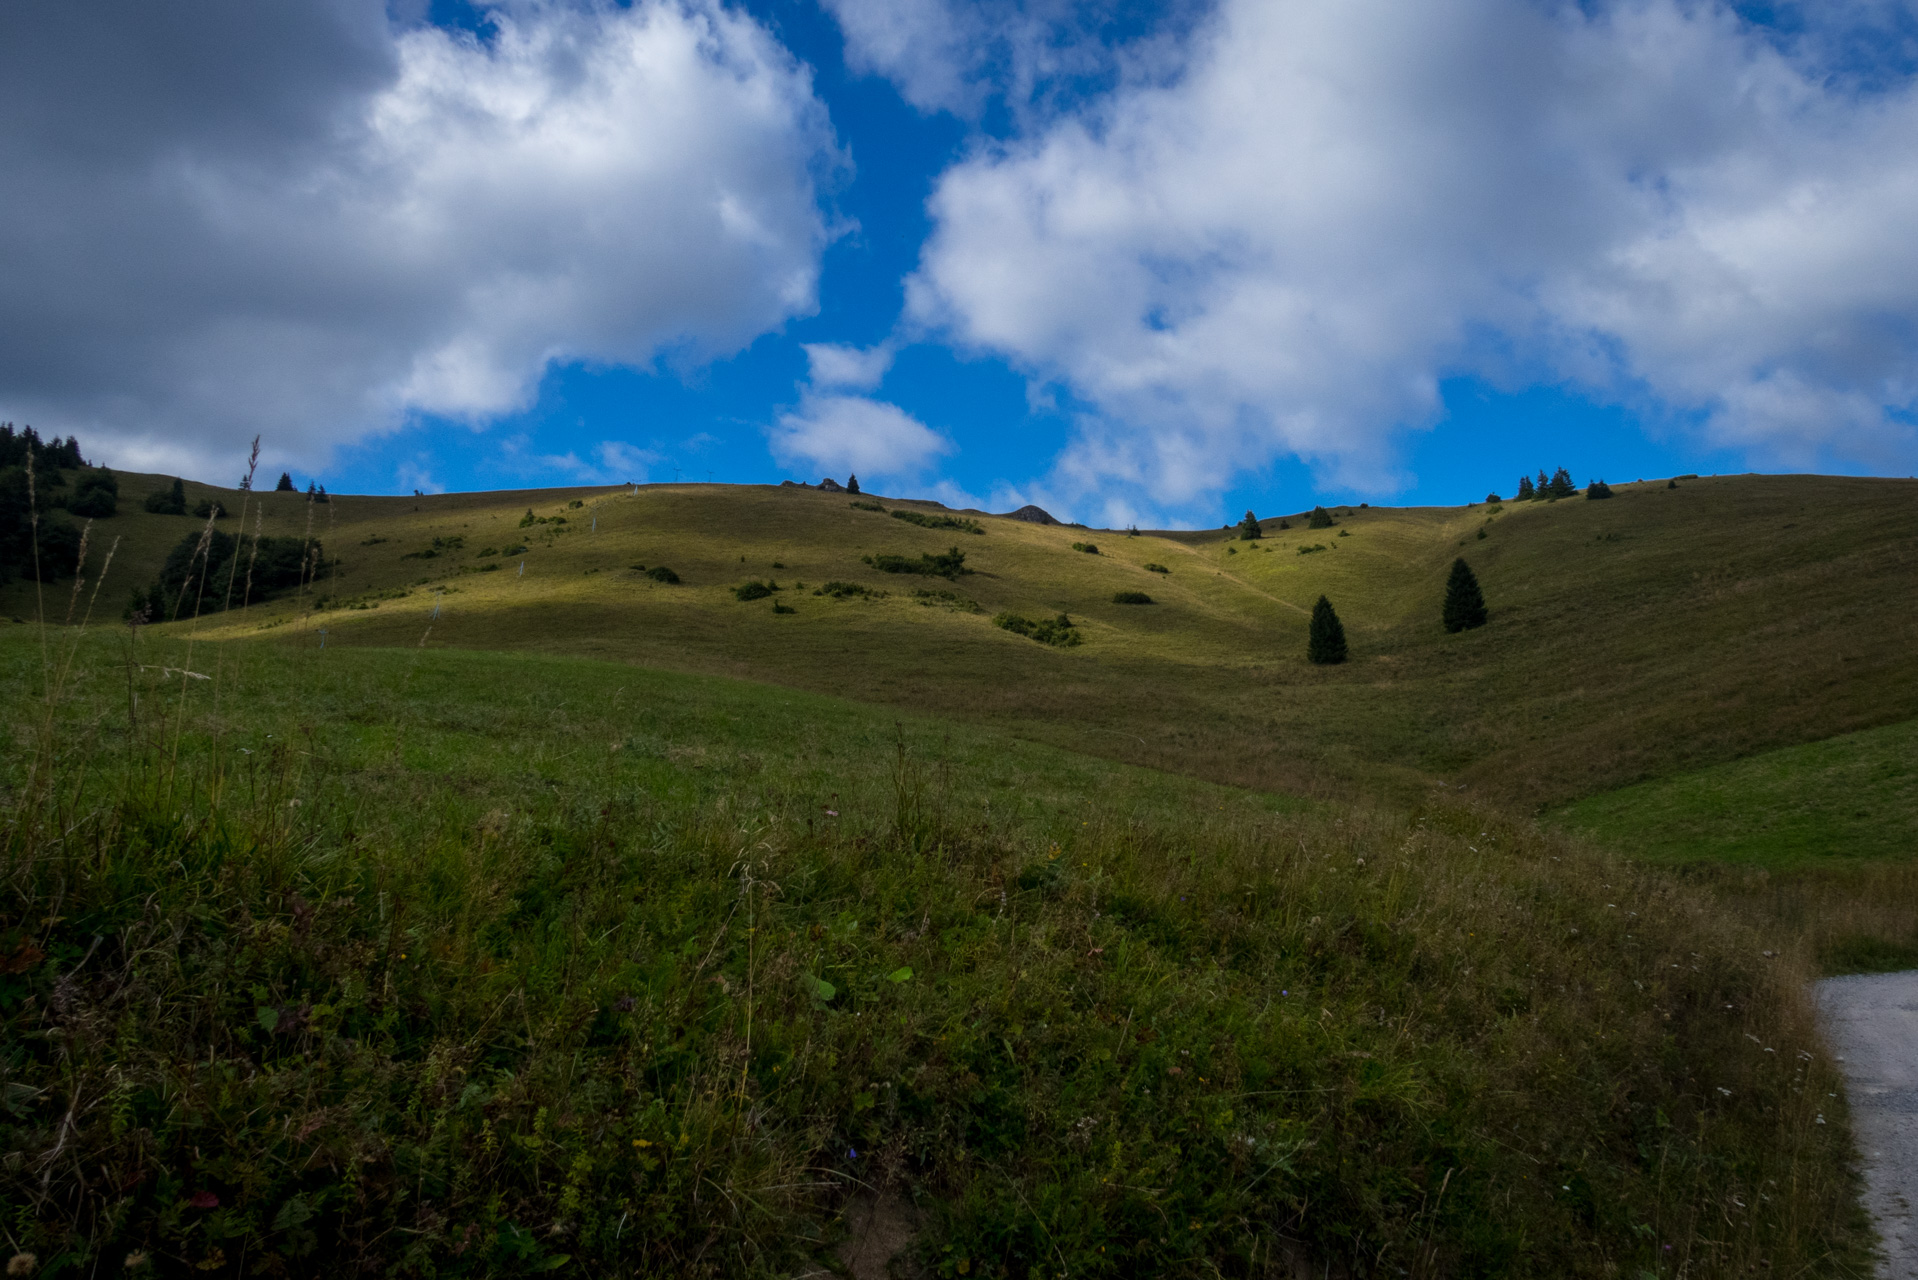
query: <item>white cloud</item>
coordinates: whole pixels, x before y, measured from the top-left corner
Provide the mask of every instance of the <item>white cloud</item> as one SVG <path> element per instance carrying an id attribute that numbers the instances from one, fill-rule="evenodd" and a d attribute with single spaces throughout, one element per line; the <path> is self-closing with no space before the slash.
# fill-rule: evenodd
<path id="1" fill-rule="evenodd" d="M 1441 378 L 1460 371 L 1580 382 L 1704 424 L 1714 441 L 1792 463 L 1839 456 L 1907 468 L 1918 449 L 1905 416 L 1918 404 L 1918 243 L 1908 230 L 1918 188 L 1918 93 L 1907 76 L 1867 90 L 1819 60 L 1853 38 L 1778 39 L 1718 4 L 1647 0 L 1586 7 L 1511 0 L 1353 0 L 1337 5 L 1224 0 L 1174 80 L 1130 86 L 1019 141 L 981 149 L 943 176 L 930 203 L 936 226 L 908 292 L 911 316 L 1065 387 L 1093 410 L 1047 483 L 1062 493 L 1189 507 L 1284 454 L 1310 459 L 1331 483 L 1378 492 L 1397 485 L 1396 436 L 1435 419 Z"/>
<path id="2" fill-rule="evenodd" d="M 661 460 L 660 455 L 652 450 L 643 449 L 626 442 L 604 441 L 594 451 L 599 464 L 599 477 L 608 481 L 646 482 L 650 468 Z"/>
<path id="3" fill-rule="evenodd" d="M 715 0 L 641 0 L 632 6 L 519 4 L 492 9 L 487 40 L 430 27 L 393 28 L 380 0 L 319 0 L 307 5 L 132 6 L 104 16 L 45 0 L 11 9 L 0 53 L 0 155 L 10 190 L 0 206 L 0 415 L 81 436 L 90 450 L 118 464 L 223 475 L 255 432 L 264 432 L 271 462 L 319 463 L 331 447 L 425 411 L 479 421 L 524 406 L 553 361 L 644 365 L 666 350 L 697 360 L 734 349 L 813 306 L 825 231 L 814 174 L 839 162 L 830 127 L 805 70 L 753 20 Z"/>
<path id="4" fill-rule="evenodd" d="M 781 415 L 769 436 L 773 455 L 789 467 L 808 463 L 839 479 L 844 474 L 863 474 L 872 479 L 911 480 L 955 448 L 951 441 L 895 405 L 862 397 L 805 391 L 796 410 Z"/>
<path id="5" fill-rule="evenodd" d="M 808 357 L 810 378 L 814 386 L 869 390 L 878 385 L 892 365 L 894 353 L 890 345 L 885 344 L 867 349 L 835 344 L 803 344 Z"/>

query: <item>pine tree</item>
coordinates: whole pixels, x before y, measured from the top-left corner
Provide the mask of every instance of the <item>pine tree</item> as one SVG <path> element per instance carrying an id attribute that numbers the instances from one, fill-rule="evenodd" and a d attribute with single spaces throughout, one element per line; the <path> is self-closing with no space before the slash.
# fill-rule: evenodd
<path id="1" fill-rule="evenodd" d="M 1324 665 L 1343 663 L 1347 656 L 1347 643 L 1342 625 L 1328 598 L 1321 594 L 1315 605 L 1310 619 L 1307 656 L 1311 663 Z"/>
<path id="2" fill-rule="evenodd" d="M 1310 529 L 1320 529 L 1334 527 L 1335 523 L 1330 513 L 1321 505 L 1315 507 L 1310 514 L 1308 525 Z"/>
<path id="3" fill-rule="evenodd" d="M 1258 519 L 1252 511 L 1248 510 L 1239 526 L 1239 540 L 1256 540 L 1262 538 L 1262 532 Z"/>
<path id="4" fill-rule="evenodd" d="M 1532 499 L 1535 495 L 1535 488 L 1532 479 L 1526 476 L 1521 476 L 1518 485 L 1516 501 L 1524 501 Z"/>
<path id="5" fill-rule="evenodd" d="M 861 492 L 857 479 L 856 474 L 851 474 L 846 485 L 846 492 L 853 495 L 859 495 Z"/>
<path id="6" fill-rule="evenodd" d="M 1447 632 L 1454 633 L 1484 625 L 1487 620 L 1487 608 L 1476 576 L 1464 560 L 1460 558 L 1455 560 L 1447 586 L 1442 613 L 1443 622 Z"/>
<path id="7" fill-rule="evenodd" d="M 283 472 L 275 487 L 275 492 L 296 492 L 295 485 L 289 473 Z"/>
<path id="8" fill-rule="evenodd" d="M 1553 498 L 1568 498 L 1576 495 L 1578 490 L 1568 469 L 1561 467 L 1556 470 L 1549 483 L 1550 493 Z"/>
<path id="9" fill-rule="evenodd" d="M 1609 486 L 1603 479 L 1598 479 L 1588 486 L 1585 492 L 1585 497 L 1589 500 L 1609 499 L 1614 496 Z"/>

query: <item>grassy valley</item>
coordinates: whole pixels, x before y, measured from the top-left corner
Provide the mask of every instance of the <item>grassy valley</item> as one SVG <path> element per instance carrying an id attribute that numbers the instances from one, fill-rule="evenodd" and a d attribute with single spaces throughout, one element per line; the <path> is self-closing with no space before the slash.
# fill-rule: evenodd
<path id="1" fill-rule="evenodd" d="M 199 617 L 127 627 L 119 611 L 207 521 L 137 510 L 161 477 L 121 476 L 122 513 L 92 526 L 87 580 L 5 587 L 9 615 L 93 622 L 0 630 L 12 705 L 0 966 L 0 1143 L 14 1238 L 67 1270 L 288 1274 L 327 1265 L 415 1274 L 797 1274 L 1040 1275 L 1862 1275 L 1870 1237 L 1855 1208 L 1839 1078 L 1818 1042 L 1803 984 L 1832 967 L 1885 967 L 1918 943 L 1911 841 L 1918 483 L 1809 477 L 1729 477 L 1615 486 L 1617 498 L 1424 510 L 1333 508 L 1334 527 L 1126 535 L 801 489 L 686 486 L 382 498 L 198 491 L 237 512 L 217 525 L 324 546 L 307 586 L 225 611 L 195 586 Z M 1464 554 L 1486 589 L 1491 625 L 1449 636 L 1437 623 L 1446 571 Z M 1343 667 L 1304 663 L 1306 615 L 1321 592 L 1336 603 L 1352 645 Z"/>

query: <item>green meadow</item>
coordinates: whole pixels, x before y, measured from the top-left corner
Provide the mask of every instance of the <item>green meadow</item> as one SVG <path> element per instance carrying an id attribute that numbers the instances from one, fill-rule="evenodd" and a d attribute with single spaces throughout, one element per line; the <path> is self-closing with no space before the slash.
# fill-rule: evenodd
<path id="1" fill-rule="evenodd" d="M 1615 486 L 1617 498 L 1427 510 L 1333 508 L 1335 527 L 1136 534 L 1046 525 L 812 490 L 674 486 L 392 499 L 203 491 L 237 513 L 214 526 L 322 547 L 304 584 L 259 602 L 223 581 L 190 583 L 177 617 L 122 616 L 209 522 L 138 510 L 157 477 L 122 476 L 122 513 L 93 525 L 82 577 L 0 587 L 9 738 L 0 925 L 0 1184 L 10 1238 L 52 1273 L 1117 1276 L 1867 1274 L 1870 1234 L 1857 1209 L 1839 1074 L 1819 1042 L 1804 986 L 1822 972 L 1887 966 L 1918 947 L 1911 771 L 1918 483 L 1806 477 L 1728 477 Z M 1444 577 L 1461 554 L 1478 570 L 1492 621 L 1450 636 L 1437 623 Z M 1324 593 L 1343 616 L 1352 658 L 1333 668 L 1303 662 L 1306 615 Z M 994 621 L 1067 617 L 1078 644 L 1045 644 Z"/>

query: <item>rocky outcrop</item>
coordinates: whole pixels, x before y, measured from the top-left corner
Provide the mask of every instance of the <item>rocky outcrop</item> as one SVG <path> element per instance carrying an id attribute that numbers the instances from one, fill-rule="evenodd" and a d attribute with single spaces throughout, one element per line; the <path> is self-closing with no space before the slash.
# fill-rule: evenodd
<path id="1" fill-rule="evenodd" d="M 1056 525 L 1060 523 L 1049 513 L 1036 505 L 1028 504 L 1018 509 L 1006 514 L 1006 518 L 1044 525 Z"/>

